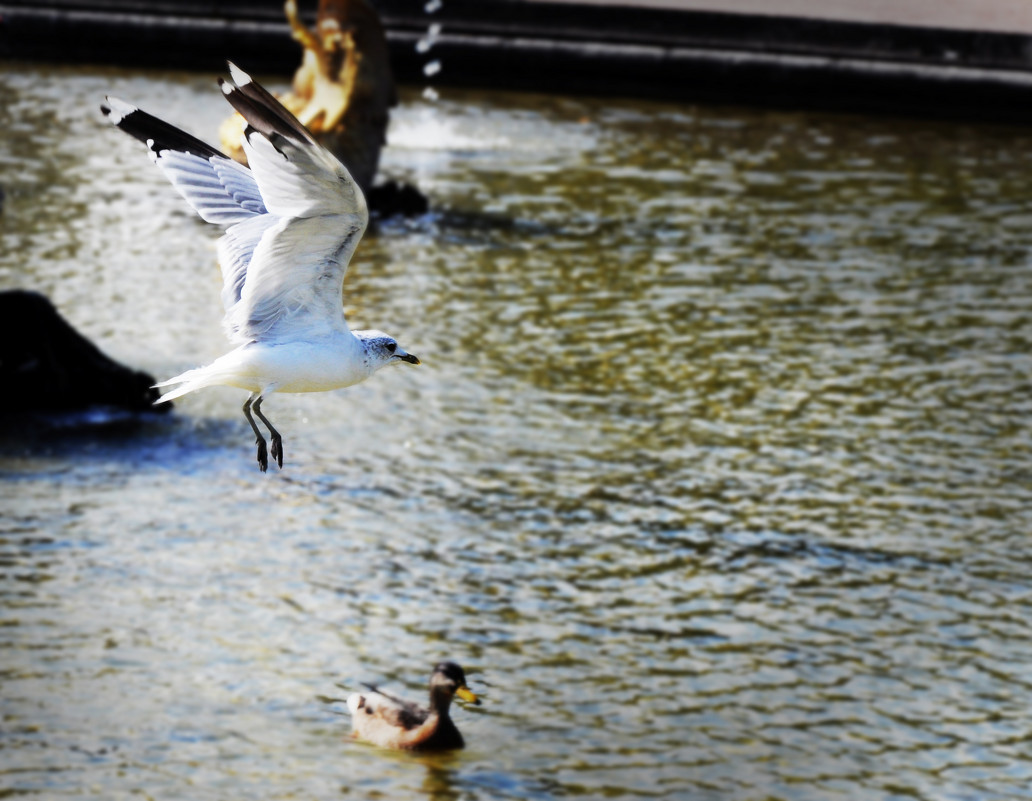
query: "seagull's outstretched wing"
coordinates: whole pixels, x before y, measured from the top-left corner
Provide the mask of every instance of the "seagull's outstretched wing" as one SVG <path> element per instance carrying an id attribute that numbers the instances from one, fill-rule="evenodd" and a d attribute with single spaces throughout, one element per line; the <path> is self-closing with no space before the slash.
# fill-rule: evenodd
<path id="1" fill-rule="evenodd" d="M 267 213 L 257 182 L 249 170 L 200 140 L 120 99 L 109 96 L 101 109 L 115 126 L 147 145 L 151 158 L 173 185 L 205 221 L 226 227 Z"/>
<path id="2" fill-rule="evenodd" d="M 243 145 L 265 205 L 277 221 L 264 233 L 254 249 L 237 304 L 227 312 L 227 324 L 248 338 L 271 336 L 284 341 L 300 337 L 307 338 L 346 329 L 341 297 L 344 274 L 369 220 L 365 198 L 345 167 L 317 141 L 274 97 L 233 64 L 229 64 L 233 81 L 220 81 L 228 101 L 247 120 Z"/>
<path id="3" fill-rule="evenodd" d="M 247 121 L 243 144 L 252 169 L 245 168 L 199 140 L 122 101 L 109 98 L 110 107 L 101 107 L 115 125 L 148 145 L 152 158 L 178 190 L 205 221 L 228 227 L 217 248 L 223 277 L 224 326 L 230 339 L 241 343 L 269 337 L 286 342 L 346 330 L 341 297 L 344 274 L 369 219 L 364 197 L 344 166 L 318 143 L 276 99 L 233 64 L 229 64 L 233 81 L 220 81 L 225 96 Z"/>

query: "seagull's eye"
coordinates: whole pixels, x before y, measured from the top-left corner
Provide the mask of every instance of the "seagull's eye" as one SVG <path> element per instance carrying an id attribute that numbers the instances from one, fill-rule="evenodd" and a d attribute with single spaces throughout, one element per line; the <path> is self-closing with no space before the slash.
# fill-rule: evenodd
<path id="1" fill-rule="evenodd" d="M 396 343 L 392 342 L 387 344 L 386 348 L 391 354 L 395 353 L 397 347 Z"/>

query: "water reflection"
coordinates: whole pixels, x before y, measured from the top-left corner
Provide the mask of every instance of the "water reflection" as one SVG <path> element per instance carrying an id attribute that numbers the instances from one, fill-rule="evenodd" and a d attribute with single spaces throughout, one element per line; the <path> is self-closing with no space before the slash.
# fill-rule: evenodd
<path id="1" fill-rule="evenodd" d="M 391 324 L 426 365 L 326 397 L 283 398 L 274 410 L 296 440 L 289 471 L 260 478 L 240 442 L 239 398 L 230 391 L 201 394 L 141 437 L 4 435 L 0 602 L 4 626 L 3 778 L 15 792 L 210 797 L 546 798 L 560 796 L 640 798 L 1027 797 L 1032 764 L 1026 753 L 1030 518 L 1029 357 L 1030 139 L 1022 130 L 512 95 L 453 94 L 428 105 L 413 94 L 398 113 L 384 167 L 431 195 L 436 211 L 417 221 L 385 221 L 361 247 L 349 278 L 348 317 L 360 328 Z M 2 140 L 3 283 L 47 290 L 67 316 L 116 358 L 164 376 L 208 360 L 222 350 L 213 241 L 133 147 L 105 129 L 95 105 L 104 93 L 147 98 L 209 139 L 225 111 L 206 77 L 10 68 L 0 76 L 0 122 L 23 135 Z M 451 656 L 489 688 L 484 708 L 455 713 L 470 748 L 447 758 L 390 755 L 351 741 L 335 707 L 318 701 L 342 685 L 396 675 L 416 697 L 429 665 Z"/>

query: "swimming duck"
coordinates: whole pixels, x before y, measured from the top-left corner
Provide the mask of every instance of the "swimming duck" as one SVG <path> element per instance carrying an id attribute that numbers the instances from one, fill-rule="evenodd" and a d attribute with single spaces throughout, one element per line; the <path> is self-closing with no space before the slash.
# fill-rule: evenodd
<path id="1" fill-rule="evenodd" d="M 449 716 L 449 708 L 454 696 L 470 703 L 479 704 L 479 700 L 467 687 L 463 669 L 455 662 L 441 662 L 435 666 L 429 682 L 430 700 L 428 708 L 389 695 L 368 684 L 364 684 L 370 692 L 352 694 L 347 699 L 347 705 L 352 715 L 353 734 L 358 738 L 385 748 L 412 750 L 444 750 L 464 748 L 464 739 Z"/>

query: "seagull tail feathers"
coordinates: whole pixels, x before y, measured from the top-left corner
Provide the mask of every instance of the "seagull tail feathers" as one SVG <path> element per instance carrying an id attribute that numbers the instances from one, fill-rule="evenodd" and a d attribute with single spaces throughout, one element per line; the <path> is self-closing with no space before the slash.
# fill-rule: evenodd
<path id="1" fill-rule="evenodd" d="M 226 376 L 223 371 L 211 369 L 216 365 L 209 366 L 190 370 L 172 378 L 153 384 L 155 388 L 174 386 L 175 388 L 163 393 L 154 403 L 157 404 L 176 399 L 196 390 L 215 385 L 224 384 Z"/>

